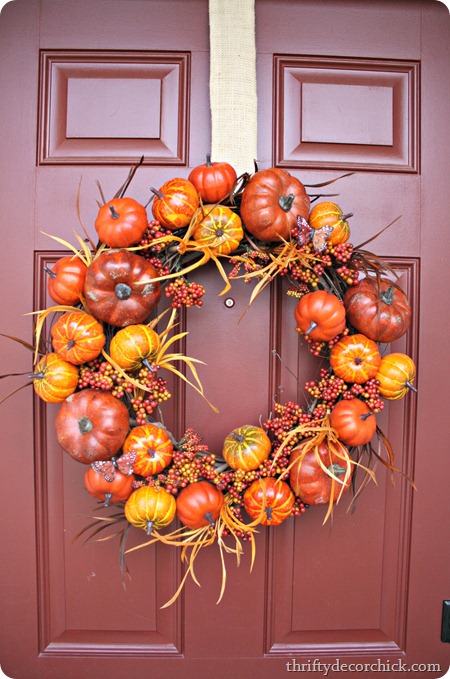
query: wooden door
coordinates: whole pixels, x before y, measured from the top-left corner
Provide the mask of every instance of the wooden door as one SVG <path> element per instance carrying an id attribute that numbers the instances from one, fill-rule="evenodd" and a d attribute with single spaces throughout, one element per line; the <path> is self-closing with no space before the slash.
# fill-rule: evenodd
<path id="1" fill-rule="evenodd" d="M 442 600 L 450 599 L 448 576 L 449 546 L 447 389 L 448 363 L 443 352 L 448 325 L 447 220 L 448 209 L 446 136 L 448 132 L 448 11 L 435 0 L 371 0 L 255 0 L 259 111 L 258 167 L 283 166 L 308 185 L 328 180 L 346 171 L 355 173 L 338 183 L 339 201 L 353 212 L 352 240 L 362 242 L 397 217 L 402 218 L 371 245 L 396 268 L 414 309 L 412 330 L 393 347 L 412 355 L 418 366 L 418 395 L 390 405 L 383 414 L 383 427 L 394 445 L 397 466 L 416 480 L 416 492 L 398 476 L 394 487 L 380 468 L 377 485 L 368 486 L 350 515 L 341 503 L 332 526 L 322 526 L 323 512 L 313 509 L 277 528 L 260 530 L 253 572 L 247 552 L 239 568 L 227 560 L 228 581 L 223 601 L 216 605 L 221 579 L 218 553 L 204 549 L 196 569 L 201 588 L 189 581 L 175 606 L 160 608 L 175 590 L 182 574 L 178 553 L 162 545 L 129 555 L 131 578 L 124 592 L 119 573 L 117 543 L 71 543 L 92 513 L 93 503 L 82 487 L 82 467 L 59 450 L 52 427 L 56 408 L 34 400 L 26 388 L 2 404 L 2 622 L 0 666 L 13 679 L 112 677 L 278 678 L 290 671 L 347 671 L 343 663 L 378 664 L 386 671 L 409 667 L 433 677 L 443 676 L 450 663 L 449 645 L 440 641 Z M 92 235 L 99 179 L 106 194 L 117 191 L 131 164 L 144 153 L 146 160 L 133 179 L 132 196 L 145 202 L 150 188 L 201 163 L 210 144 L 208 84 L 208 6 L 206 0 L 63 0 L 13 0 L 1 11 L 2 147 L 1 235 L 2 333 L 32 341 L 30 311 L 46 304 L 44 267 L 62 254 L 43 231 L 72 241 L 79 228 L 75 198 L 80 185 L 80 215 Z M 187 331 L 186 352 L 208 363 L 200 372 L 207 397 L 221 410 L 216 416 L 196 393 L 175 386 L 165 420 L 178 437 L 187 425 L 203 434 L 212 451 L 220 451 L 224 436 L 239 424 L 257 423 L 268 415 L 275 395 L 301 401 L 304 383 L 319 368 L 293 329 L 293 301 L 278 284 L 260 296 L 239 323 L 250 296 L 249 285 L 234 281 L 228 306 L 218 294 L 222 285 L 213 266 L 195 276 L 208 290 L 203 309 L 192 309 L 182 320 Z M 31 370 L 30 354 L 22 347 L 1 337 L 1 374 Z M 20 377 L 2 380 L 2 395 L 22 383 Z"/>

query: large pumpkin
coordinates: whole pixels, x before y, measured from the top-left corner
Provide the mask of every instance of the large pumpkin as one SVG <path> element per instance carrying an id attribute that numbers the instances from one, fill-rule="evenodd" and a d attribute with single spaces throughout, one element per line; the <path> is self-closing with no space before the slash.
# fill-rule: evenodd
<path id="1" fill-rule="evenodd" d="M 309 224 L 313 229 L 318 230 L 323 227 L 331 227 L 331 232 L 327 237 L 327 244 L 334 245 L 347 242 L 350 235 L 350 229 L 347 219 L 353 215 L 351 213 L 344 215 L 340 207 L 334 203 L 327 201 L 323 201 L 315 204 L 310 213 L 308 220 Z"/>
<path id="2" fill-rule="evenodd" d="M 346 318 L 344 305 L 339 298 L 335 295 L 322 290 L 318 290 L 306 294 L 302 296 L 297 305 L 294 312 L 298 327 L 301 331 L 311 339 L 315 341 L 327 341 L 331 340 L 339 334 L 343 332 L 346 326 Z"/>
<path id="3" fill-rule="evenodd" d="M 98 213 L 95 223 L 95 228 L 99 237 L 100 241 L 113 248 L 124 248 L 129 247 L 137 243 L 143 238 L 148 226 L 148 219 L 145 207 L 132 198 L 124 197 L 122 198 L 115 198 L 101 207 Z"/>
<path id="4" fill-rule="evenodd" d="M 344 297 L 344 303 L 347 313 L 347 319 L 354 328 L 376 342 L 389 343 L 401 337 L 409 328 L 411 320 L 411 309 L 406 295 L 398 286 L 388 280 L 365 277 L 355 286 L 349 287 Z"/>
<path id="5" fill-rule="evenodd" d="M 127 407 L 120 401 L 109 393 L 90 389 L 86 389 L 71 395 L 63 402 L 55 418 L 55 426 L 57 439 L 62 448 L 74 459 L 84 464 L 90 464 L 97 460 L 107 460 L 113 457 L 120 449 L 127 435 L 129 427 L 129 417 Z"/>
<path id="6" fill-rule="evenodd" d="M 308 451 L 309 440 L 305 439 L 300 445 L 293 449 L 290 458 L 290 485 L 294 493 L 306 504 L 315 506 L 337 501 L 341 494 L 347 492 L 350 486 L 353 469 L 353 464 L 346 448 L 343 444 L 336 443 L 338 454 L 324 441 L 316 447 L 311 447 Z M 327 471 L 320 465 L 321 461 Z"/>
<path id="7" fill-rule="evenodd" d="M 44 269 L 49 276 L 47 283 L 47 288 L 49 296 L 59 305 L 66 305 L 71 306 L 80 303 L 83 290 L 87 267 L 85 263 L 76 255 L 61 257 L 56 262 L 51 270 L 46 265 Z"/>
<path id="8" fill-rule="evenodd" d="M 57 354 L 52 352 L 43 356 L 36 366 L 32 375 L 34 392 L 44 401 L 51 403 L 58 403 L 62 402 L 75 391 L 78 385 L 79 369 L 74 365 L 64 360 Z"/>
<path id="9" fill-rule="evenodd" d="M 84 292 L 86 305 L 90 313 L 98 319 L 116 327 L 122 327 L 143 322 L 158 303 L 161 295 L 160 283 L 152 280 L 158 277 L 158 273 L 154 266 L 144 258 L 126 250 L 106 250 L 93 260 L 87 271 Z"/>
<path id="10" fill-rule="evenodd" d="M 397 352 L 386 355 L 382 359 L 376 377 L 379 383 L 380 395 L 388 400 L 397 400 L 405 396 L 409 389 L 416 391 L 415 387 L 411 384 L 414 380 L 416 372 L 414 361 L 406 354 Z"/>
<path id="11" fill-rule="evenodd" d="M 128 522 L 134 526 L 145 530 L 149 536 L 153 529 L 158 529 L 167 526 L 173 521 L 176 511 L 176 502 L 174 497 L 167 491 L 163 488 L 158 486 L 142 486 L 133 492 L 128 499 L 125 506 L 125 515 Z"/>
<path id="12" fill-rule="evenodd" d="M 192 233 L 193 239 L 200 245 L 207 246 L 214 252 L 218 254 L 229 254 L 237 249 L 244 235 L 242 224 L 240 217 L 228 207 L 220 205 L 206 205 L 198 210 L 197 222 Z"/>
<path id="13" fill-rule="evenodd" d="M 140 368 L 143 362 L 150 360 L 155 356 L 160 345 L 160 340 L 158 334 L 151 328 L 147 325 L 139 324 L 134 325 L 129 325 L 119 330 L 114 336 L 111 341 L 109 351 L 112 360 L 125 370 L 134 370 Z"/>
<path id="14" fill-rule="evenodd" d="M 133 428 L 128 435 L 123 445 L 124 454 L 130 452 L 135 453 L 135 459 L 132 465 L 133 472 L 145 477 L 157 474 L 163 470 L 172 460 L 173 448 L 173 444 L 166 431 L 162 428 L 153 424 L 145 424 Z"/>
<path id="15" fill-rule="evenodd" d="M 340 440 L 345 444 L 349 446 L 359 446 L 369 443 L 373 436 L 376 430 L 376 417 L 374 412 L 370 409 L 366 403 L 358 398 L 351 399 L 343 399 L 337 402 L 331 411 L 330 420 L 330 424 L 336 431 Z"/>
<path id="16" fill-rule="evenodd" d="M 346 382 L 353 382 L 361 384 L 376 376 L 381 360 L 381 356 L 376 343 L 362 334 L 356 334 L 343 337 L 338 343 L 333 346 L 330 356 L 330 365 L 335 374 Z"/>
<path id="17" fill-rule="evenodd" d="M 207 481 L 199 481 L 190 484 L 183 489 L 176 500 L 177 510 L 177 516 L 182 523 L 187 527 L 193 530 L 209 525 L 213 525 L 219 516 L 222 507 L 224 503 L 224 497 L 222 491 Z"/>
<path id="18" fill-rule="evenodd" d="M 82 311 L 75 311 L 62 314 L 51 329 L 52 343 L 54 351 L 65 360 L 77 366 L 95 359 L 101 352 L 104 346 L 106 339 L 103 330 L 103 326 L 91 315 Z"/>
<path id="19" fill-rule="evenodd" d="M 244 494 L 244 508 L 253 521 L 260 519 L 261 525 L 270 525 L 277 526 L 290 516 L 295 501 L 295 497 L 287 483 L 273 477 L 265 477 L 253 481 Z"/>
<path id="20" fill-rule="evenodd" d="M 117 470 L 111 480 L 106 479 L 104 474 L 97 470 L 91 465 L 86 471 L 84 477 L 84 482 L 86 489 L 90 495 L 103 502 L 107 506 L 111 503 L 121 502 L 127 500 L 133 490 L 133 483 L 136 478 L 132 475 L 127 475 Z"/>
<path id="21" fill-rule="evenodd" d="M 292 227 L 297 226 L 297 217 L 301 216 L 306 219 L 309 213 L 310 201 L 303 184 L 284 169 L 272 168 L 256 172 L 249 181 L 242 194 L 240 210 L 244 225 L 250 233 L 260 240 L 267 241 L 289 240 Z"/>
<path id="22" fill-rule="evenodd" d="M 190 173 L 188 179 L 193 184 L 200 195 L 203 203 L 217 203 L 225 198 L 231 191 L 236 181 L 237 177 L 235 169 L 228 163 L 223 161 L 219 162 L 211 162 L 211 156 L 207 155 L 205 164 L 194 167 Z"/>
<path id="23" fill-rule="evenodd" d="M 163 226 L 171 230 L 174 230 L 188 226 L 199 204 L 199 200 L 197 191 L 195 187 L 189 180 L 181 178 L 174 178 L 164 183 L 159 190 L 151 188 L 155 196 L 152 205 L 152 210 L 154 217 Z"/>
<path id="24" fill-rule="evenodd" d="M 232 469 L 240 469 L 246 471 L 257 469 L 263 461 L 267 459 L 271 450 L 271 442 L 265 431 L 259 427 L 251 425 L 244 425 L 232 431 L 225 439 L 222 454 L 225 460 Z"/>

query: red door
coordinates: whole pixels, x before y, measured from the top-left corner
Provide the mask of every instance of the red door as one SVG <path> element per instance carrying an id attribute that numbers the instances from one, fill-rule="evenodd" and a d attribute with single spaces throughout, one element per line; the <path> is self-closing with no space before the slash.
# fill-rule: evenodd
<path id="1" fill-rule="evenodd" d="M 448 324 L 448 277 L 446 273 L 448 157 L 444 150 L 448 126 L 448 11 L 435 0 L 281 2 L 256 0 L 259 167 L 283 166 L 307 185 L 329 180 L 345 171 L 354 173 L 329 189 L 352 211 L 352 241 L 363 242 L 399 215 L 399 221 L 369 246 L 396 269 L 413 307 L 413 327 L 392 349 L 410 354 L 418 365 L 418 394 L 388 405 L 381 422 L 395 449 L 396 465 L 416 480 L 417 492 L 397 475 L 394 487 L 382 469 L 377 470 L 378 486 L 368 485 L 351 514 L 340 504 L 331 529 L 319 508 L 258 534 L 256 562 L 250 574 L 250 553 L 245 553 L 239 568 L 227 559 L 227 586 L 222 602 L 216 605 L 221 579 L 220 557 L 213 549 L 201 552 L 195 569 L 201 588 L 190 581 L 173 607 L 160 609 L 178 586 L 182 571 L 177 551 L 161 545 L 129 554 L 131 577 L 124 591 L 120 579 L 117 542 L 71 542 L 92 514 L 93 502 L 82 487 L 83 468 L 59 449 L 52 426 L 57 406 L 42 406 L 26 388 L 2 404 L 2 624 L 0 667 L 14 679 L 120 677 L 284 677 L 288 671 L 346 672 L 352 662 L 361 674 L 366 663 L 387 671 L 404 667 L 440 678 L 450 666 L 450 646 L 440 641 L 442 602 L 450 599 L 447 424 L 447 361 L 442 356 Z M 105 195 L 118 190 L 131 164 L 143 154 L 146 160 L 133 180 L 131 196 L 145 202 L 149 189 L 202 163 L 210 143 L 208 83 L 208 5 L 206 0 L 131 0 L 63 2 L 54 0 L 14 0 L 1 11 L 2 147 L 1 235 L 3 333 L 33 341 L 29 311 L 46 305 L 44 265 L 61 257 L 61 249 L 42 232 L 72 241 L 81 228 L 75 201 L 79 189 L 79 217 L 92 236 L 100 180 Z M 216 416 L 199 395 L 174 385 L 164 421 L 178 437 L 188 425 L 202 434 L 212 451 L 220 451 L 224 436 L 237 426 L 266 419 L 275 397 L 302 401 L 304 380 L 313 379 L 319 367 L 293 329 L 293 302 L 281 284 L 263 292 L 241 320 L 251 288 L 236 280 L 225 304 L 215 266 L 210 266 L 194 277 L 208 289 L 203 309 L 191 309 L 182 320 L 188 335 L 184 352 L 207 362 L 200 372 L 206 395 L 221 411 Z M 32 364 L 27 349 L 1 337 L 1 373 L 29 373 Z M 2 380 L 2 395 L 23 383 L 16 377 Z"/>

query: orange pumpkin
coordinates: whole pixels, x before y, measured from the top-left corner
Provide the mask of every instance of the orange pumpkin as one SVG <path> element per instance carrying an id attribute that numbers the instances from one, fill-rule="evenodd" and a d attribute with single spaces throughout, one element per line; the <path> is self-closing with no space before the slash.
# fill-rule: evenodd
<path id="1" fill-rule="evenodd" d="M 175 517 L 176 511 L 176 502 L 174 496 L 160 486 L 141 486 L 130 495 L 125 505 L 125 515 L 128 522 L 134 526 L 146 531 L 147 535 L 150 535 L 153 529 L 158 529 L 169 525 Z"/>
<path id="2" fill-rule="evenodd" d="M 206 157 L 206 163 L 195 167 L 190 173 L 188 178 L 195 187 L 204 203 L 217 203 L 224 199 L 232 190 L 237 178 L 236 170 L 228 163 L 223 161 L 215 162 L 211 162 L 211 157 L 208 153 Z"/>
<path id="3" fill-rule="evenodd" d="M 57 304 L 71 306 L 79 303 L 82 295 L 87 268 L 86 264 L 78 257 L 74 255 L 62 257 L 56 261 L 52 269 L 44 265 L 44 269 L 49 276 L 47 283 L 48 294 Z"/>
<path id="4" fill-rule="evenodd" d="M 135 325 L 129 325 L 119 330 L 112 339 L 110 345 L 110 355 L 113 361 L 119 365 L 123 370 L 136 370 L 144 363 L 155 356 L 159 348 L 160 344 L 159 336 L 153 329 L 146 325 L 137 324 Z"/>
<path id="5" fill-rule="evenodd" d="M 97 358 L 101 352 L 106 340 L 103 330 L 103 326 L 91 315 L 82 311 L 64 313 L 53 326 L 51 330 L 52 342 L 54 350 L 59 355 L 65 360 L 77 366 Z"/>
<path id="6" fill-rule="evenodd" d="M 416 370 L 414 362 L 410 357 L 402 353 L 396 352 L 384 356 L 381 361 L 376 378 L 379 382 L 380 395 L 388 400 L 397 400 L 405 396 L 408 390 L 417 391 L 412 384 L 415 378 Z"/>
<path id="7" fill-rule="evenodd" d="M 199 200 L 197 191 L 195 187 L 189 180 L 181 178 L 174 178 L 164 183 L 158 191 L 152 187 L 151 189 L 155 196 L 152 205 L 152 210 L 154 217 L 163 226 L 171 230 L 174 230 L 188 226 L 199 204 Z"/>
<path id="8" fill-rule="evenodd" d="M 349 446 L 359 446 L 369 443 L 373 436 L 376 430 L 376 418 L 375 414 L 366 403 L 358 398 L 351 399 L 343 399 L 337 402 L 333 408 L 330 415 L 330 424 L 337 433 L 340 440 L 345 444 Z"/>
<path id="9" fill-rule="evenodd" d="M 95 228 L 99 237 L 100 241 L 112 248 L 126 248 L 140 242 L 146 232 L 148 225 L 148 219 L 145 207 L 133 199 L 126 197 L 115 198 L 101 207 L 98 213 L 95 223 Z"/>
<path id="10" fill-rule="evenodd" d="M 251 425 L 244 425 L 232 431 L 225 439 L 222 454 L 225 460 L 232 469 L 240 469 L 246 471 L 257 469 L 263 461 L 267 459 L 271 450 L 271 442 L 265 431 L 259 427 Z"/>
<path id="11" fill-rule="evenodd" d="M 337 344 L 333 346 L 330 356 L 330 365 L 335 374 L 346 382 L 355 382 L 361 384 L 376 376 L 381 360 L 381 356 L 376 343 L 361 334 L 344 336 Z"/>
<path id="12" fill-rule="evenodd" d="M 207 481 L 199 481 L 190 484 L 183 489 L 176 500 L 177 510 L 177 517 L 185 526 L 193 530 L 209 525 L 213 525 L 219 516 L 224 502 L 224 497 L 222 491 Z"/>
<path id="13" fill-rule="evenodd" d="M 253 521 L 260 519 L 261 525 L 270 525 L 277 526 L 290 516 L 294 505 L 295 499 L 294 495 L 287 483 L 273 477 L 264 477 L 253 481 L 244 494 L 244 508 Z"/>
<path id="14" fill-rule="evenodd" d="M 133 489 L 134 476 L 124 474 L 116 469 L 113 478 L 109 480 L 104 477 L 106 476 L 91 465 L 86 471 L 84 477 L 84 482 L 86 489 L 93 497 L 104 502 L 106 507 L 111 503 L 119 502 L 127 500 Z"/>
<path id="15" fill-rule="evenodd" d="M 64 360 L 57 353 L 49 353 L 42 357 L 36 366 L 32 375 L 34 392 L 44 401 L 51 403 L 57 403 L 62 402 L 75 391 L 78 385 L 79 369 L 74 365 Z"/>
<path id="16" fill-rule="evenodd" d="M 242 224 L 240 217 L 228 207 L 220 205 L 206 205 L 198 210 L 197 222 L 192 234 L 194 240 L 203 246 L 207 246 L 214 252 L 218 254 L 229 254 L 237 249 L 244 235 Z"/>
<path id="17" fill-rule="evenodd" d="M 123 445 L 123 452 L 126 453 L 130 452 L 135 453 L 135 459 L 132 465 L 133 472 L 144 477 L 151 476 L 159 473 L 171 462 L 173 453 L 173 444 L 166 431 L 162 428 L 153 424 L 145 424 L 133 428 L 128 435 Z"/>
<path id="18" fill-rule="evenodd" d="M 327 341 L 331 340 L 344 331 L 346 324 L 346 318 L 345 307 L 339 298 L 335 295 L 322 290 L 318 290 L 306 294 L 302 296 L 297 305 L 294 313 L 299 329 L 312 340 L 317 341 Z"/>
<path id="19" fill-rule="evenodd" d="M 344 214 L 339 206 L 332 202 L 325 201 L 315 204 L 310 213 L 308 220 L 309 224 L 313 229 L 317 230 L 323 227 L 331 227 L 332 231 L 327 238 L 327 244 L 334 245 L 347 242 L 350 235 L 350 228 L 347 220 L 352 216 L 352 213 Z"/>

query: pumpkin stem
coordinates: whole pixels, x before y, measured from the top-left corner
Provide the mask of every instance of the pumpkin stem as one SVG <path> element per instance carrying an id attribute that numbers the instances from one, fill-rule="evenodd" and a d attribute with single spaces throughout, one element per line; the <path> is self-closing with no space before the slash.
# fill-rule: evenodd
<path id="1" fill-rule="evenodd" d="M 367 413 L 361 415 L 360 418 L 364 421 L 369 417 L 375 414 L 373 413 L 375 412 L 371 411 Z"/>
<path id="2" fill-rule="evenodd" d="M 154 188 L 155 187 L 150 187 L 150 189 L 154 195 L 155 195 L 160 199 L 162 199 L 164 196 L 164 194 L 160 191 Z"/>
<path id="3" fill-rule="evenodd" d="M 313 321 L 311 321 L 310 325 L 308 328 L 305 332 L 306 335 L 308 335 L 317 327 L 317 323 Z"/>
<path id="4" fill-rule="evenodd" d="M 26 376 L 29 378 L 33 380 L 36 379 L 42 379 L 46 376 L 45 375 L 43 371 L 38 372 L 40 373 L 30 373 Z"/>
<path id="5" fill-rule="evenodd" d="M 211 167 L 212 165 L 211 158 L 211 154 L 206 154 L 206 165 L 207 167 Z"/>
<path id="6" fill-rule="evenodd" d="M 223 236 L 224 232 L 225 231 L 221 228 L 218 228 L 215 233 L 215 236 L 219 238 Z"/>
<path id="7" fill-rule="evenodd" d="M 386 291 L 382 292 L 381 291 L 380 297 L 383 302 L 388 305 L 391 305 L 393 301 L 394 293 L 394 286 L 390 285 Z"/>
<path id="8" fill-rule="evenodd" d="M 354 213 L 348 213 L 346 214 L 341 217 L 341 221 L 345 221 L 349 219 L 349 218 L 353 216 Z"/>
<path id="9" fill-rule="evenodd" d="M 112 218 L 116 220 L 117 219 L 119 218 L 119 214 L 115 209 L 113 205 L 109 205 L 109 207 L 111 214 Z"/>
<path id="10" fill-rule="evenodd" d="M 105 500 L 104 505 L 105 507 L 109 507 L 110 502 L 112 497 L 112 494 L 108 492 L 106 493 L 105 494 Z"/>
<path id="11" fill-rule="evenodd" d="M 56 278 L 56 273 L 55 273 L 46 265 L 44 265 L 44 270 L 52 279 Z"/>
<path id="12" fill-rule="evenodd" d="M 334 463 L 336 464 L 333 464 L 328 467 L 328 471 L 333 475 L 336 476 L 340 474 L 345 474 L 347 471 L 347 469 L 342 467 L 338 464 Z"/>
<path id="13" fill-rule="evenodd" d="M 92 430 L 93 426 L 92 422 L 89 418 L 85 417 L 82 417 L 78 419 L 78 423 L 79 429 L 81 434 L 85 434 L 88 433 Z"/>
<path id="14" fill-rule="evenodd" d="M 118 283 L 115 287 L 115 293 L 118 298 L 124 300 L 128 299 L 131 296 L 132 292 L 132 288 L 128 285 L 124 283 Z"/>
<path id="15" fill-rule="evenodd" d="M 214 526 L 215 524 L 214 519 L 213 521 L 212 514 L 209 512 L 208 512 L 204 515 L 207 520 L 211 526 Z"/>
<path id="16" fill-rule="evenodd" d="M 238 433 L 234 431 L 230 434 L 240 443 L 241 443 L 244 441 L 244 437 L 242 434 L 238 434 Z"/>
<path id="17" fill-rule="evenodd" d="M 75 341 L 72 339 L 71 338 L 67 344 L 66 349 L 69 350 L 75 346 Z"/>
<path id="18" fill-rule="evenodd" d="M 287 196 L 281 196 L 278 201 L 281 208 L 286 212 L 288 212 L 291 208 L 295 198 L 294 193 L 293 195 L 292 193 Z"/>
<path id="19" fill-rule="evenodd" d="M 267 517 L 267 519 L 269 522 L 272 521 L 273 510 L 272 507 L 266 507 L 265 510 Z"/>
<path id="20" fill-rule="evenodd" d="M 153 528 L 153 523 L 152 521 L 148 521 L 147 524 L 146 533 L 149 537 L 151 533 Z"/>
<path id="21" fill-rule="evenodd" d="M 417 393 L 417 388 L 412 385 L 408 380 L 405 385 L 415 393 Z"/>

